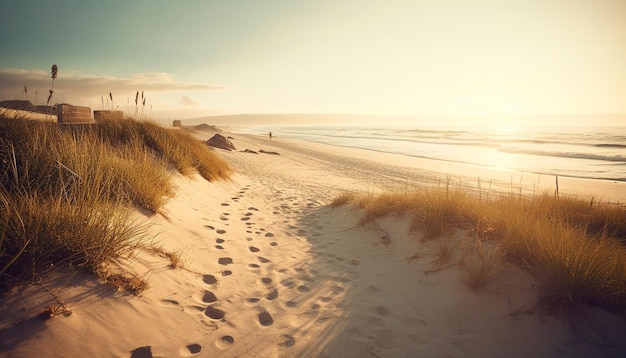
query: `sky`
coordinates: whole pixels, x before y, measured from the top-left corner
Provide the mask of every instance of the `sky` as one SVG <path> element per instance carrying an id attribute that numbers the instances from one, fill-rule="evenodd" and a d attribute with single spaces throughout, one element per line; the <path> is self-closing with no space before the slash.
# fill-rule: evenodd
<path id="1" fill-rule="evenodd" d="M 96 109 L 116 109 L 167 120 L 214 115 L 249 113 L 336 113 L 405 116 L 468 116 L 493 119 L 532 114 L 626 113 L 626 0 L 202 0 L 68 1 L 24 0 L 0 3 L 0 99 L 28 99 L 37 104 L 45 104 L 52 81 L 49 68 L 56 63 L 59 69 L 52 102 L 86 105 Z M 136 92 L 143 92 L 147 103 L 135 105 Z"/>

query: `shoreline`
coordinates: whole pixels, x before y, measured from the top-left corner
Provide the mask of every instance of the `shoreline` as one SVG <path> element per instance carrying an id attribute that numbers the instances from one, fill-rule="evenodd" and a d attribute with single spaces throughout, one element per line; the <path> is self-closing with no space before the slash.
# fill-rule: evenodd
<path id="1" fill-rule="evenodd" d="M 379 191 L 396 188 L 404 189 L 421 185 L 429 185 L 446 182 L 449 176 L 454 179 L 451 183 L 463 182 L 464 187 L 477 188 L 479 184 L 484 189 L 491 186 L 500 191 L 518 191 L 521 186 L 524 193 L 529 194 L 556 191 L 556 176 L 492 168 L 470 164 L 416 157 L 353 147 L 347 147 L 299 139 L 275 137 L 271 141 L 263 136 L 251 134 L 239 134 L 231 132 L 231 136 L 248 140 L 251 146 L 267 146 L 276 151 L 285 150 L 295 151 L 306 156 L 306 152 L 320 151 L 335 154 L 319 160 L 342 162 L 346 160 L 366 167 L 374 173 L 379 169 L 386 167 L 394 168 L 385 175 L 377 173 L 389 179 L 389 187 L 383 183 L 379 183 Z M 608 203 L 626 205 L 626 182 L 601 179 L 591 179 L 563 176 L 558 176 L 559 191 L 560 195 L 568 195 L 598 200 Z M 208 139 L 205 135 L 200 135 L 199 138 Z"/>
<path id="2" fill-rule="evenodd" d="M 278 136 L 325 144 L 408 156 L 423 159 L 475 166 L 487 169 L 529 173 L 533 175 L 555 176 L 585 179 L 626 182 L 626 174 L 619 170 L 607 172 L 607 165 L 624 163 L 624 156 L 614 151 L 595 152 L 597 147 L 618 148 L 623 147 L 619 135 L 626 127 L 583 127 L 586 131 L 579 129 L 558 130 L 544 127 L 528 128 L 510 132 L 471 126 L 458 128 L 425 126 L 421 129 L 411 129 L 411 127 L 390 127 L 384 128 L 365 126 L 352 127 L 340 126 L 325 126 L 308 128 L 304 127 L 282 127 L 272 128 Z M 582 138 L 580 145 L 586 148 L 578 148 L 574 141 L 580 136 L 584 137 L 587 132 L 594 133 L 595 141 L 603 141 L 601 133 L 614 133 L 613 137 L 605 139 L 612 145 L 601 145 Z M 267 133 L 270 127 L 239 127 L 238 132 L 243 134 L 262 135 Z M 541 143 L 541 147 L 533 148 L 527 147 L 527 143 Z M 459 137 L 448 138 L 448 133 L 459 133 Z M 569 146 L 558 149 L 551 146 L 561 144 Z M 554 144 L 548 144 L 550 140 L 555 140 Z M 602 159 L 606 162 L 595 162 Z M 571 160 L 582 160 L 575 163 Z M 423 133 L 414 135 L 409 133 Z"/>

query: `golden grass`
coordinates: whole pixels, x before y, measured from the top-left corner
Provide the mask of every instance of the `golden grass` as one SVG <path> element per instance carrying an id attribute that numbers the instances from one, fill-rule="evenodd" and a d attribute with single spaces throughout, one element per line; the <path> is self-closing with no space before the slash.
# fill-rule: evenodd
<path id="1" fill-rule="evenodd" d="M 116 146 L 137 142 L 141 143 L 146 148 L 158 156 L 162 157 L 175 166 L 180 173 L 187 175 L 197 171 L 201 176 L 210 181 L 224 179 L 228 179 L 232 173 L 230 166 L 207 148 L 205 144 L 193 137 L 191 133 L 182 130 L 166 129 L 152 122 L 146 121 L 140 122 L 130 119 L 119 120 L 111 119 L 104 119 L 97 123 L 96 130 L 103 139 Z"/>
<path id="2" fill-rule="evenodd" d="M 397 215 L 409 212 L 413 215 L 412 228 L 424 234 L 425 240 L 434 239 L 446 241 L 456 230 L 464 230 L 469 240 L 459 263 L 465 270 L 464 284 L 472 288 L 480 288 L 487 284 L 501 261 L 510 261 L 528 270 L 539 282 L 539 304 L 549 312 L 575 311 L 586 305 L 598 305 L 614 311 L 623 311 L 626 307 L 626 208 L 622 205 L 608 204 L 574 198 L 556 197 L 548 193 L 524 196 L 517 193 L 482 195 L 478 196 L 463 188 L 453 189 L 446 187 L 426 188 L 408 193 L 384 193 L 379 195 L 363 194 L 348 194 L 338 197 L 333 203 L 333 207 L 353 203 L 363 210 L 363 222 L 389 215 Z M 436 262 L 449 258 L 449 247 L 442 241 Z"/>
<path id="3" fill-rule="evenodd" d="M 184 268 L 184 265 L 182 257 L 182 251 L 177 251 L 175 252 L 166 250 L 161 246 L 156 245 L 152 245 L 146 248 L 148 251 L 163 257 L 167 259 L 170 262 L 168 266 L 173 269 Z"/>
<path id="4" fill-rule="evenodd" d="M 208 180 L 227 179 L 230 173 L 230 167 L 209 150 L 203 143 L 184 132 L 162 128 L 153 123 L 130 120 L 105 120 L 91 126 L 60 126 L 56 124 L 0 115 L 0 253 L 0 290 L 5 289 L 16 282 L 36 279 L 50 266 L 84 267 L 105 277 L 102 264 L 113 259 L 130 255 L 135 248 L 144 244 L 144 227 L 131 220 L 131 211 L 135 205 L 156 213 L 174 192 L 170 167 L 174 167 L 184 174 L 199 173 Z M 172 255 L 172 265 L 178 265 L 181 259 Z M 146 287 L 134 282 L 133 287 Z"/>

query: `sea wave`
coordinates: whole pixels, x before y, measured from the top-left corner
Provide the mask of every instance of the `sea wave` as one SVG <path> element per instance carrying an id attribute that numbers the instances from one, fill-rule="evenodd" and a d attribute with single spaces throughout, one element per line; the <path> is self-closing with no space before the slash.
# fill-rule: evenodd
<path id="1" fill-rule="evenodd" d="M 495 167 L 541 174 L 624 181 L 626 177 L 626 127 L 591 129 L 570 128 L 548 131 L 543 130 L 503 133 L 491 130 L 481 130 L 474 128 L 429 128 L 335 127 L 284 127 L 271 129 L 279 136 L 288 137 L 346 147 L 351 147 L 428 159 Z M 257 134 L 268 133 L 269 128 L 256 128 Z"/>
<path id="2" fill-rule="evenodd" d="M 607 143 L 605 144 L 595 144 L 596 147 L 605 148 L 619 148 L 626 149 L 626 144 L 619 144 L 611 143 Z"/>
<path id="3" fill-rule="evenodd" d="M 607 155 L 597 154 L 583 153 L 569 152 L 547 151 L 526 149 L 522 149 L 502 147 L 502 148 L 497 149 L 501 152 L 507 153 L 522 154 L 541 156 L 545 156 L 567 158 L 583 159 L 614 162 L 619 162 L 626 163 L 626 156 L 618 155 Z"/>

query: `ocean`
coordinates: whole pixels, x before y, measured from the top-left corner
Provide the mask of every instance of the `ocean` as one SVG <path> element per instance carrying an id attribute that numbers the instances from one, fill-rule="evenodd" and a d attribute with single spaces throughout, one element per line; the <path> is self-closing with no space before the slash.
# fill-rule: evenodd
<path id="1" fill-rule="evenodd" d="M 387 127 L 371 126 L 364 127 L 354 126 L 286 126 L 282 127 L 251 127 L 239 131 L 243 133 L 265 135 L 272 131 L 275 138 L 283 137 L 323 143 L 331 145 L 357 148 L 442 161 L 456 162 L 494 168 L 548 175 L 619 181 L 626 181 L 626 127 L 560 127 L 556 128 L 540 127 L 519 128 L 514 130 L 501 130 L 485 127 L 426 127 L 422 128 L 394 126 Z"/>

